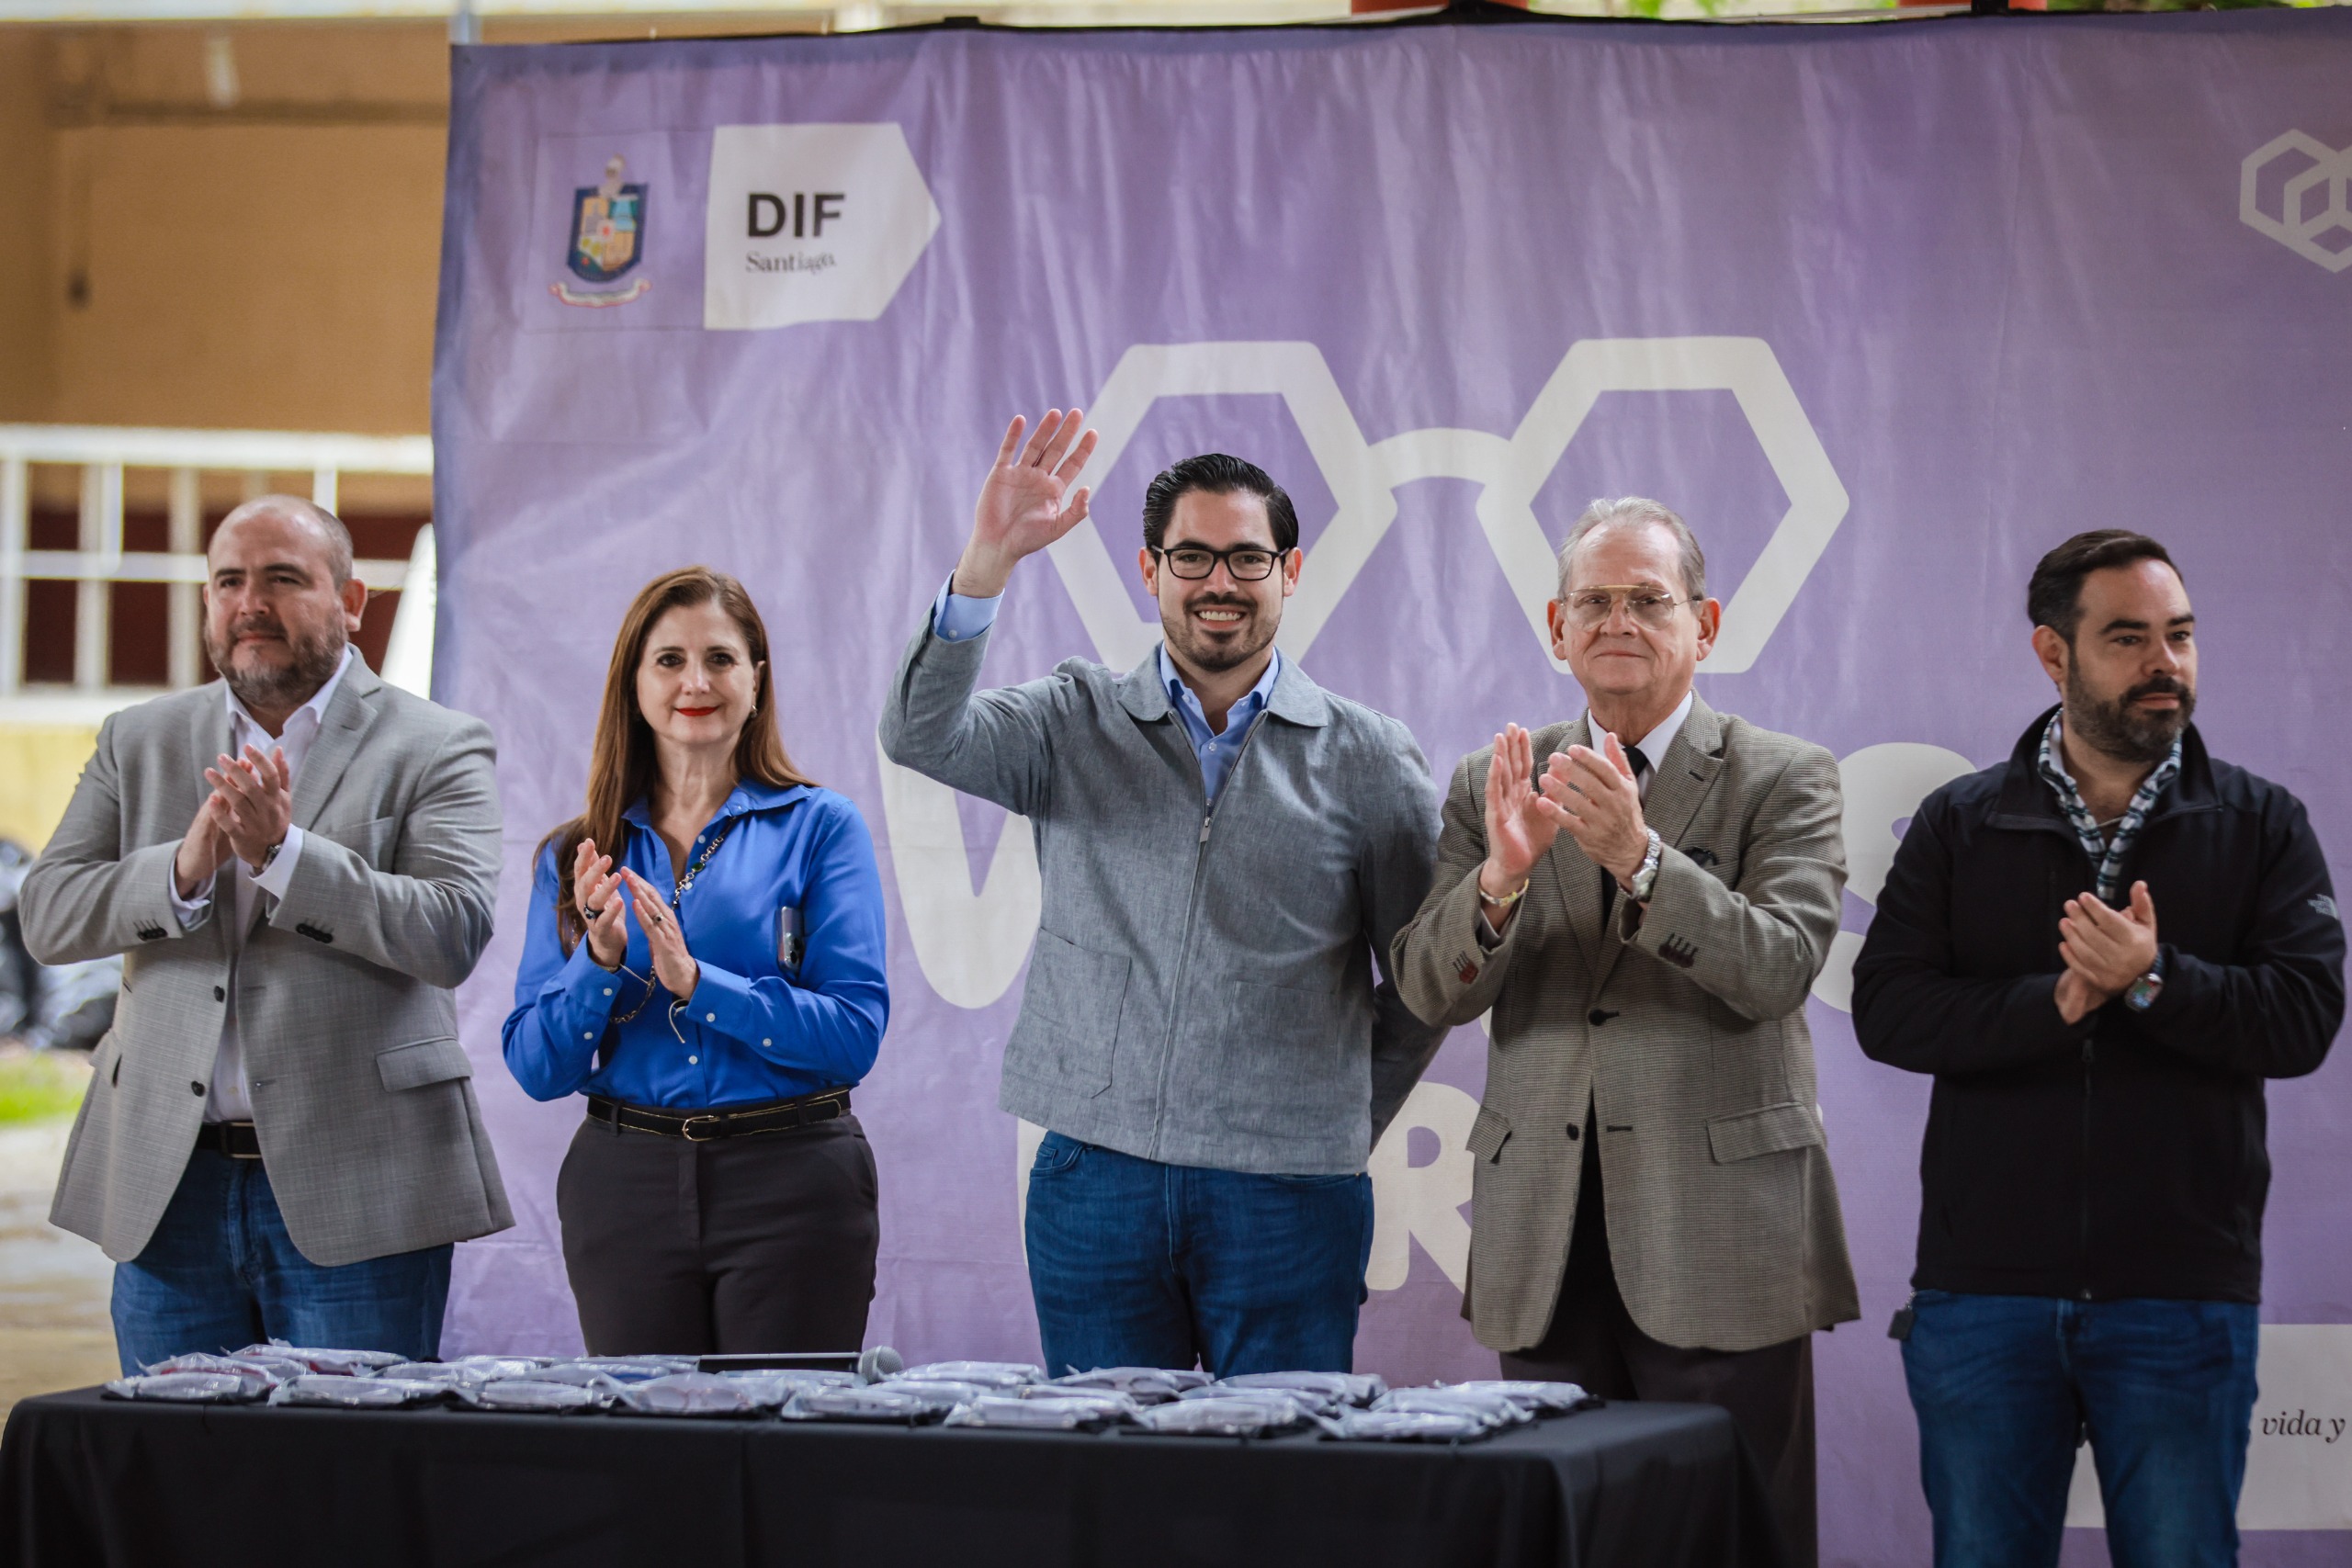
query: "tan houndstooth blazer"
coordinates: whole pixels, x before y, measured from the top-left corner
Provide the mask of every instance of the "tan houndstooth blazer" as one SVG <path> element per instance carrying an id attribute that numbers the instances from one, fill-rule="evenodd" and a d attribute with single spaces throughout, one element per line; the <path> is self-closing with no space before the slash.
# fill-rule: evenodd
<path id="1" fill-rule="evenodd" d="M 1738 1352 L 1858 1317 L 1858 1302 L 1819 1111 L 1804 1001 L 1839 923 L 1844 869 L 1838 767 L 1824 749 L 1721 716 L 1698 700 L 1657 768 L 1644 814 L 1668 845 L 1646 915 L 1621 897 L 1610 931 L 1601 930 L 1600 872 L 1564 832 L 1534 874 L 1518 916 L 1492 953 L 1478 944 L 1476 873 L 1486 854 L 1482 802 L 1491 750 L 1465 757 L 1451 781 L 1435 886 L 1392 946 L 1392 967 L 1407 1002 L 1425 1021 L 1460 1026 L 1491 1009 L 1487 1091 L 1469 1142 L 1475 1163 L 1470 1293 L 1465 1309 L 1483 1345 L 1515 1351 L 1538 1344 L 1550 1325 L 1572 1235 L 1589 1102 L 1599 1132 L 1611 1264 L 1631 1316 L 1646 1335 L 1668 1345 Z M 1582 717 L 1533 734 L 1536 764 L 1589 736 Z"/>

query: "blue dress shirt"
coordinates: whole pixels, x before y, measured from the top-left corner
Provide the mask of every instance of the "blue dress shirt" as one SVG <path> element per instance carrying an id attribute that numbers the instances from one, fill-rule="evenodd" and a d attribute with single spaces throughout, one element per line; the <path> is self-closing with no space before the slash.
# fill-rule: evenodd
<path id="1" fill-rule="evenodd" d="M 545 1101 L 582 1091 L 650 1108 L 692 1109 L 772 1101 L 857 1083 L 872 1066 L 887 1021 L 886 916 L 872 841 L 856 807 L 842 795 L 812 785 L 780 788 L 746 781 L 732 793 L 690 851 L 724 826 L 730 831 L 678 905 L 679 929 L 700 970 L 695 994 L 673 1022 L 672 995 L 654 981 L 647 937 L 632 914 L 623 970 L 610 973 L 596 964 L 584 939 L 567 958 L 558 940 L 555 846 L 538 855 L 514 1010 L 503 1028 L 505 1062 L 531 1097 Z M 641 799 L 623 815 L 634 829 L 616 860 L 659 889 L 674 887 L 677 873 Z M 799 911 L 799 963 L 788 971 L 779 960 L 780 910 Z M 627 1022 L 614 1020 L 645 1003 Z"/>
<path id="2" fill-rule="evenodd" d="M 1255 722 L 1262 715 L 1283 666 L 1277 649 L 1259 682 L 1229 710 L 1224 732 L 1212 731 L 1199 699 L 1178 673 L 1162 642 L 1158 650 L 1159 671 L 1182 728 L 1198 758 L 1207 799 L 1212 807 Z M 968 641 L 991 627 L 1002 596 L 981 598 L 953 593 L 952 576 L 934 603 L 933 623 L 933 633 L 948 642 Z"/>

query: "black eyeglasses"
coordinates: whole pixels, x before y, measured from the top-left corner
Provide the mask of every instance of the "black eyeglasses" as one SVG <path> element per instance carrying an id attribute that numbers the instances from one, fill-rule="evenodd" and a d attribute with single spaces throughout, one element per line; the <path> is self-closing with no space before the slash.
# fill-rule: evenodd
<path id="1" fill-rule="evenodd" d="M 1192 581 L 1207 579 L 1221 560 L 1226 566 L 1230 576 L 1238 581 L 1261 581 L 1267 578 L 1287 550 L 1270 550 L 1258 547 L 1238 547 L 1219 551 L 1205 547 L 1185 545 L 1170 548 L 1150 547 L 1176 578 Z"/>

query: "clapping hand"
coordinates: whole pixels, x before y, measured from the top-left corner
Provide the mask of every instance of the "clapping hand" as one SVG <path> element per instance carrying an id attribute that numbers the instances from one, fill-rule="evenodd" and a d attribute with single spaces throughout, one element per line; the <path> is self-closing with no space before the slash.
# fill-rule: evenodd
<path id="1" fill-rule="evenodd" d="M 699 981 L 699 967 L 688 951 L 674 915 L 662 894 L 634 872 L 624 868 L 618 874 L 625 882 L 640 927 L 645 931 L 657 979 L 681 1001 L 691 998 Z"/>
<path id="2" fill-rule="evenodd" d="M 1025 446 L 1020 442 L 1027 422 L 1018 415 L 1012 421 L 977 502 L 973 531 L 953 580 L 953 591 L 960 595 L 986 598 L 1001 594 L 1014 564 L 1061 538 L 1086 518 L 1091 499 L 1090 488 L 1069 489 L 1097 446 L 1098 433 L 1083 429 L 1082 411 L 1048 410 Z"/>
<path id="3" fill-rule="evenodd" d="M 175 882 L 182 899 L 192 899 L 208 885 L 233 852 L 226 829 L 227 813 L 221 795 L 216 791 L 206 795 L 175 856 Z"/>
<path id="4" fill-rule="evenodd" d="M 1555 801 L 1533 788 L 1532 736 L 1516 724 L 1496 737 L 1485 790 L 1485 824 L 1488 854 L 1478 874 L 1480 889 L 1494 898 L 1506 898 L 1524 886 L 1535 863 L 1550 850 L 1567 816 Z M 1508 920 L 1510 910 L 1504 910 L 1504 920 L 1494 922 L 1498 931 Z"/>
<path id="5" fill-rule="evenodd" d="M 594 840 L 583 838 L 577 847 L 572 877 L 575 904 L 584 926 L 593 960 L 607 970 L 618 969 L 626 959 L 628 942 L 626 902 L 622 896 L 620 877 L 614 871 L 611 856 L 598 854 Z"/>
<path id="6" fill-rule="evenodd" d="M 2088 891 L 2066 902 L 2060 924 L 2060 954 L 2067 968 L 2058 980 L 2055 999 L 2063 1015 L 2071 1023 L 2125 990 L 2154 966 L 2158 950 L 2155 912 L 2144 880 L 2132 885 L 2129 909 L 2112 909 Z"/>
<path id="7" fill-rule="evenodd" d="M 1564 810 L 1563 826 L 1591 861 L 1610 872 L 1623 885 L 1639 870 L 1648 850 L 1647 830 L 1634 770 L 1616 735 L 1603 730 L 1601 750 L 1572 745 L 1542 782 L 1544 792 Z"/>
<path id="8" fill-rule="evenodd" d="M 271 850 L 283 841 L 290 827 L 290 772 L 280 749 L 265 753 L 256 746 L 248 745 L 242 759 L 220 754 L 216 767 L 206 770 L 205 776 L 222 803 L 223 827 L 233 852 L 257 873 Z"/>

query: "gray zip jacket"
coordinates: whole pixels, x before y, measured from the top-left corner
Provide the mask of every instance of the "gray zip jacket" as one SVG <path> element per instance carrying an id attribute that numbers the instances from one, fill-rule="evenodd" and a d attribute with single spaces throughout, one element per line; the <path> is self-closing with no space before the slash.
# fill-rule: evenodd
<path id="1" fill-rule="evenodd" d="M 1418 1021 L 1387 981 L 1374 985 L 1372 960 L 1413 915 L 1432 881 L 1439 803 L 1425 759 L 1403 724 L 1321 690 L 1289 659 L 1210 812 L 1196 756 L 1159 681 L 1157 650 L 1127 675 L 1074 659 L 1043 680 L 975 694 L 988 636 L 951 644 L 933 636 L 927 620 L 904 654 L 879 730 L 883 750 L 897 763 L 1028 818 L 1035 835 L 1044 903 L 1021 1012 L 1004 1052 L 1001 1108 L 1070 1137 L 1159 1162 L 1249 1172 L 1317 1175 L 1356 1173 L 1446 1032 Z"/>

